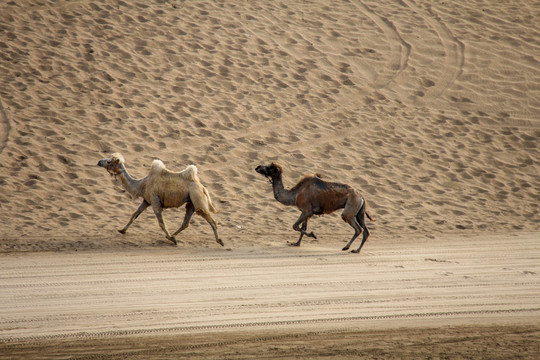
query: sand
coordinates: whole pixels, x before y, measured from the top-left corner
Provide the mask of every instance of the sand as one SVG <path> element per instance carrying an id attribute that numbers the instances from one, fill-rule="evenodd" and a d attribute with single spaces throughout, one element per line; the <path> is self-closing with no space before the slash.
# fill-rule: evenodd
<path id="1" fill-rule="evenodd" d="M 378 222 L 367 222 L 372 234 L 361 255 L 339 258 L 352 264 L 381 255 L 390 245 L 397 256 L 387 264 L 397 267 L 410 248 L 436 252 L 440 244 L 463 244 L 472 238 L 476 247 L 463 247 L 463 255 L 485 250 L 497 241 L 499 254 L 486 257 L 499 260 L 513 251 L 538 257 L 540 236 L 540 6 L 534 2 L 486 2 L 354 1 L 258 2 L 172 1 L 140 2 L 116 1 L 39 1 L 5 1 L 0 4 L 0 253 L 2 264 L 14 257 L 20 260 L 20 282 L 24 281 L 25 263 L 36 261 L 45 264 L 41 271 L 47 274 L 63 256 L 88 253 L 112 259 L 130 254 L 185 258 L 212 253 L 212 261 L 244 262 L 238 254 L 267 251 L 278 259 L 317 252 L 330 262 L 353 233 L 336 212 L 309 222 L 319 239 L 305 239 L 301 248 L 292 250 L 285 243 L 298 239 L 291 226 L 300 213 L 292 207 L 285 207 L 273 199 L 270 185 L 253 168 L 276 160 L 283 166 L 285 187 L 292 187 L 303 174 L 318 172 L 329 180 L 350 184 L 366 195 L 369 212 Z M 222 212 L 216 215 L 225 249 L 214 243 L 211 228 L 199 217 L 193 217 L 192 226 L 179 236 L 181 244 L 175 248 L 164 237 L 151 211 L 144 212 L 125 236 L 118 233 L 138 206 L 96 162 L 114 152 L 122 152 L 131 175 L 143 178 L 156 157 L 174 171 L 196 163 L 200 177 Z M 179 227 L 184 210 L 167 210 L 164 219 L 172 230 Z M 0 327 L 0 338 L 9 344 L 11 324 Z M 337 327 L 335 334 L 376 330 Z M 507 326 L 539 326 L 538 312 L 533 313 L 534 324 L 518 322 Z M 498 322 L 497 317 L 482 324 L 492 331 Z M 328 293 L 341 279 L 326 280 Z M 392 339 L 394 328 L 377 327 Z M 320 353 L 338 357 L 331 345 Z M 286 325 L 283 333 L 259 337 L 285 339 Z M 537 283 L 537 267 L 526 274 Z M 423 324 L 429 328 L 446 329 L 443 324 Z M 417 282 L 428 270 L 419 268 Z M 339 309 L 342 318 L 349 312 Z"/>
<path id="2" fill-rule="evenodd" d="M 189 249 L 179 253 L 164 249 L 104 251 L 10 253 L 3 256 L 1 266 L 0 352 L 12 359 L 28 357 L 119 358 L 351 358 L 502 358 L 532 359 L 540 356 L 540 254 L 537 250 L 537 232 L 500 236 L 438 239 L 401 246 L 395 241 L 378 241 L 360 255 L 336 251 L 333 245 L 303 248 L 275 247 L 249 247 L 225 251 L 218 249 Z"/>

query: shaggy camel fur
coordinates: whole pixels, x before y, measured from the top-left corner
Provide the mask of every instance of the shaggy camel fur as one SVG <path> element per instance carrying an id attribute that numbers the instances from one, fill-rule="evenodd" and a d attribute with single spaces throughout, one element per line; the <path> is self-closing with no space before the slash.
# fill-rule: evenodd
<path id="1" fill-rule="evenodd" d="M 375 221 L 366 211 L 366 203 L 364 197 L 357 191 L 348 185 L 334 182 L 329 182 L 322 180 L 320 175 L 305 175 L 290 191 L 284 188 L 282 180 L 282 167 L 274 162 L 267 166 L 259 165 L 255 171 L 269 178 L 273 186 L 274 198 L 284 205 L 295 205 L 302 213 L 293 226 L 294 230 L 300 231 L 300 239 L 292 246 L 299 246 L 303 236 L 317 238 L 313 232 L 309 233 L 306 232 L 308 219 L 315 215 L 329 214 L 343 207 L 342 219 L 353 227 L 355 231 L 354 236 L 342 250 L 347 251 L 355 239 L 363 232 L 363 239 L 358 249 L 351 251 L 355 253 L 360 252 L 369 235 L 364 216 L 365 214 L 371 221 Z"/>
<path id="2" fill-rule="evenodd" d="M 113 176 L 120 179 L 123 188 L 136 199 L 142 196 L 143 200 L 139 207 L 133 214 L 127 225 L 122 229 L 117 231 L 123 234 L 138 216 L 151 205 L 163 232 L 164 231 L 168 239 L 177 244 L 176 235 L 189 226 L 194 211 L 202 217 L 211 225 L 217 244 L 224 245 L 217 232 L 217 222 L 211 217 L 211 212 L 217 212 L 206 189 L 199 180 L 196 166 L 190 165 L 184 170 L 180 172 L 172 172 L 166 169 L 162 161 L 158 160 L 153 161 L 149 175 L 141 179 L 135 179 L 130 176 L 125 167 L 122 155 L 115 153 L 111 157 L 100 160 L 97 165 L 104 168 Z M 171 236 L 163 220 L 162 211 L 167 208 L 174 208 L 179 207 L 186 203 L 186 213 L 181 227 Z"/>

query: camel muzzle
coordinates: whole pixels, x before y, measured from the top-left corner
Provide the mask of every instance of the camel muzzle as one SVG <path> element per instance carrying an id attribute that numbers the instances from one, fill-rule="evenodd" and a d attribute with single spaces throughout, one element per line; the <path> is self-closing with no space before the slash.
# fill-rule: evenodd
<path id="1" fill-rule="evenodd" d="M 99 161 L 98 160 L 97 166 L 105 168 L 110 175 L 115 177 L 116 180 L 116 175 L 117 177 L 119 173 L 116 173 L 110 170 L 108 166 L 108 159 L 103 159 Z"/>
<path id="2" fill-rule="evenodd" d="M 265 176 L 269 176 L 268 172 L 267 167 L 260 165 L 259 166 L 255 168 L 255 171 L 260 174 Z"/>

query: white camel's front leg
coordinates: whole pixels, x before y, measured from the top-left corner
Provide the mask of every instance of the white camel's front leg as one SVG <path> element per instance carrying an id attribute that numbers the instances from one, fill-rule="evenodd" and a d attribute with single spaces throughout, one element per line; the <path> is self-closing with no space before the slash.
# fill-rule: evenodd
<path id="1" fill-rule="evenodd" d="M 121 234 L 125 234 L 130 225 L 132 224 L 135 219 L 137 219 L 140 214 L 150 206 L 150 205 L 147 201 L 143 200 L 136 211 L 135 211 L 131 217 L 129 222 L 128 223 L 123 229 L 119 230 L 118 230 Z"/>

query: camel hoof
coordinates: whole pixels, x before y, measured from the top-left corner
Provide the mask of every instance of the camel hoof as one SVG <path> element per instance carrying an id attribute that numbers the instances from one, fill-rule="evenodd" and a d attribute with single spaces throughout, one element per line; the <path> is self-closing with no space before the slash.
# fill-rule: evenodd
<path id="1" fill-rule="evenodd" d="M 222 240 L 221 239 L 217 239 L 216 242 L 222 246 L 224 246 L 224 244 Z"/>
<path id="2" fill-rule="evenodd" d="M 343 248 L 342 251 L 346 251 L 350 248 L 347 246 Z"/>
<path id="3" fill-rule="evenodd" d="M 300 245 L 298 242 L 294 243 L 287 242 L 289 243 L 286 243 L 290 246 L 297 247 L 301 246 Z"/>
<path id="4" fill-rule="evenodd" d="M 178 243 L 175 237 L 173 236 L 167 236 L 167 239 L 173 242 L 175 244 L 173 245 L 178 245 Z"/>
<path id="5" fill-rule="evenodd" d="M 352 250 L 351 253 L 356 253 L 356 254 L 360 252 L 360 250 Z"/>
<path id="6" fill-rule="evenodd" d="M 313 239 L 317 239 L 317 236 L 312 232 L 311 231 L 310 237 L 315 238 Z"/>
<path id="7" fill-rule="evenodd" d="M 126 233 L 126 230 L 124 229 L 120 229 L 122 230 L 118 230 L 119 233 L 124 234 Z"/>

